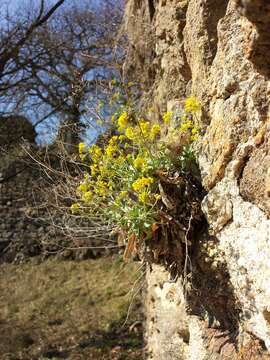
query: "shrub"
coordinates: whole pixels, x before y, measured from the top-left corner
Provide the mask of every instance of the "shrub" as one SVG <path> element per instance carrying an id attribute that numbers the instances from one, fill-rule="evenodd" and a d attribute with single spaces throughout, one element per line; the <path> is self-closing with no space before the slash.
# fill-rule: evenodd
<path id="1" fill-rule="evenodd" d="M 199 130 L 195 120 L 195 114 L 200 108 L 198 102 L 195 98 L 188 98 L 181 110 L 181 115 L 169 111 L 163 115 L 162 121 L 153 123 L 146 119 L 136 115 L 130 107 L 122 107 L 121 113 L 113 117 L 114 134 L 103 147 L 95 144 L 88 148 L 84 143 L 79 144 L 79 153 L 81 160 L 87 164 L 87 170 L 77 190 L 79 200 L 70 207 L 74 213 L 85 212 L 90 216 L 100 218 L 107 223 L 113 226 L 118 233 L 126 242 L 133 243 L 132 248 L 151 240 L 173 220 L 170 214 L 178 201 L 168 196 L 168 188 L 173 184 L 182 194 L 182 199 L 189 194 L 184 194 L 180 183 L 184 184 L 181 179 L 191 177 L 196 168 L 194 155 L 192 149 L 192 143 L 197 139 Z M 171 145 L 176 142 L 176 146 Z"/>

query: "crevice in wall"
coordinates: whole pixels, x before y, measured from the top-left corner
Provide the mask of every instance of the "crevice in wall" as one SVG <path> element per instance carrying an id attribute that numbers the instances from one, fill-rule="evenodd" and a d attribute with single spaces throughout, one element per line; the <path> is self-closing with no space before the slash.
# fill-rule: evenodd
<path id="1" fill-rule="evenodd" d="M 203 10 L 205 15 L 205 30 L 207 31 L 209 42 L 208 41 L 207 57 L 206 62 L 211 65 L 216 55 L 218 42 L 218 36 L 217 32 L 218 24 L 219 20 L 225 16 L 229 0 L 212 0 L 210 1 L 206 1 L 205 6 Z"/>
<path id="2" fill-rule="evenodd" d="M 184 65 L 181 69 L 181 73 L 185 81 L 186 87 L 186 96 L 189 96 L 190 94 L 190 86 L 188 85 L 191 85 L 192 77 L 191 67 L 190 66 L 187 59 L 186 53 L 183 50 L 183 59 Z"/>
<path id="3" fill-rule="evenodd" d="M 188 315 L 195 316 L 200 321 L 203 331 L 204 344 L 208 353 L 213 354 L 213 358 L 221 359 L 225 358 L 236 359 L 238 345 L 239 328 L 241 313 L 241 307 L 234 293 L 233 287 L 231 283 L 224 256 L 220 251 L 219 246 L 218 239 L 208 233 L 208 224 L 207 223 L 200 233 L 196 234 L 193 246 L 189 255 L 191 263 L 190 278 L 187 288 L 187 293 L 186 298 Z"/>
<path id="4" fill-rule="evenodd" d="M 218 250 L 218 240 L 213 236 L 209 235 L 206 225 L 203 233 L 199 235 L 199 238 L 190 255 L 192 263 L 192 286 L 187 298 L 189 306 L 190 313 L 198 316 L 203 319 L 207 319 L 209 327 L 217 328 L 223 331 L 229 331 L 230 335 L 238 332 L 238 328 L 240 311 L 240 307 L 234 294 L 233 287 L 230 282 L 230 277 L 224 259 Z"/>
<path id="5" fill-rule="evenodd" d="M 153 18 L 155 13 L 155 9 L 154 0 L 148 0 L 148 4 L 150 19 L 151 22 Z"/>
<path id="6" fill-rule="evenodd" d="M 269 78 L 270 76 L 270 34 L 269 30 L 270 24 L 270 5 L 268 1 L 261 0 L 253 1 L 248 0 L 246 1 L 237 0 L 237 4 L 239 9 L 241 13 L 245 16 L 255 25 L 256 29 L 256 33 L 252 32 L 249 35 L 249 45 L 246 50 L 249 59 L 254 65 L 259 73 Z"/>
<path id="7" fill-rule="evenodd" d="M 133 12 L 134 10 L 136 11 L 140 9 L 141 9 L 143 1 L 144 0 L 134 0 L 133 5 Z"/>

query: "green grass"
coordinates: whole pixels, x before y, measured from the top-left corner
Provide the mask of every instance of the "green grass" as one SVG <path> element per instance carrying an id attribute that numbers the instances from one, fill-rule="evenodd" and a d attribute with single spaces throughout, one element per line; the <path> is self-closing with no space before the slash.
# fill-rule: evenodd
<path id="1" fill-rule="evenodd" d="M 0 360 L 23 359 L 120 359 L 143 359 L 141 327 L 136 327 L 130 332 L 130 325 L 136 321 L 141 321 L 141 312 L 139 300 L 134 301 L 133 309 L 125 327 L 122 326 L 126 318 L 132 296 L 131 289 L 136 279 L 140 277 L 141 273 L 137 264 L 124 264 L 119 258 L 107 257 L 101 259 L 78 262 L 62 262 L 52 259 L 38 265 L 31 263 L 20 265 L 5 264 L 0 266 L 0 327 L 1 331 L 0 350 Z"/>

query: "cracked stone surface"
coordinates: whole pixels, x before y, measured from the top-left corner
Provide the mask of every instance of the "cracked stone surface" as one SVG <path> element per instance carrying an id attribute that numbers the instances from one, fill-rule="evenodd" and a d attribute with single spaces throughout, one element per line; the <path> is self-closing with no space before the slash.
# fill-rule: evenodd
<path id="1" fill-rule="evenodd" d="M 133 44 L 130 48 L 126 65 L 127 74 L 130 64 L 137 81 L 144 79 L 144 104 L 151 104 L 158 116 L 187 95 L 194 94 L 202 103 L 202 111 L 200 115 L 201 137 L 195 147 L 201 172 L 203 184 L 208 193 L 202 204 L 211 235 L 216 239 L 215 251 L 201 267 L 215 277 L 213 267 L 206 265 L 217 262 L 214 257 L 224 258 L 229 279 L 237 305 L 232 311 L 230 319 L 236 318 L 239 336 L 238 351 L 253 351 L 257 347 L 252 343 L 256 337 L 270 351 L 270 193 L 270 80 L 269 62 L 270 56 L 270 5 L 264 0 L 191 0 L 187 1 L 167 0 L 153 0 L 154 12 L 149 16 L 148 1 L 129 0 L 127 4 L 126 26 Z M 215 325 L 205 326 L 205 318 L 212 318 L 211 310 L 191 315 L 181 304 L 181 283 L 160 287 L 158 291 L 150 284 L 148 292 L 158 299 L 158 308 L 149 301 L 147 310 L 155 315 L 159 320 L 150 326 L 151 321 L 147 323 L 148 338 L 152 359 L 227 359 L 234 359 L 235 355 L 230 347 L 225 350 L 206 340 L 211 332 L 222 331 Z M 168 303 L 166 292 L 172 286 L 178 294 L 172 303 Z M 189 340 L 185 342 L 181 329 L 183 323 L 188 324 Z M 155 269 L 149 274 L 148 283 L 159 277 L 160 270 Z M 219 336 L 233 338 L 235 329 L 228 329 Z M 254 359 L 267 358 L 267 353 L 252 353 Z M 161 342 L 168 351 L 166 357 L 160 353 Z M 172 327 L 169 335 L 165 330 L 169 323 Z M 198 243 L 211 241 L 207 237 Z M 216 307 L 225 307 L 221 301 Z M 203 247 L 197 251 L 203 253 Z M 191 334 L 196 331 L 196 338 Z"/>

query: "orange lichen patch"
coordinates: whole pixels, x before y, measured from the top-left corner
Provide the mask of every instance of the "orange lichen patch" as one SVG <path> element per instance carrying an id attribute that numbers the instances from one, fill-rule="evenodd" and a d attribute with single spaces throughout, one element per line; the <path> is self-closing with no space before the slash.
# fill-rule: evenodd
<path id="1" fill-rule="evenodd" d="M 256 146 L 257 146 L 261 145 L 264 141 L 266 132 L 266 124 L 264 124 L 260 129 L 255 137 L 255 142 Z"/>
<path id="2" fill-rule="evenodd" d="M 213 164 L 210 170 L 210 172 L 205 178 L 203 182 L 203 184 L 207 190 L 209 190 L 214 187 L 217 182 L 223 178 L 225 171 L 227 165 L 232 155 L 235 148 L 233 142 L 229 141 L 229 142 L 224 144 L 221 149 L 221 152 L 216 160 Z"/>
<path id="3" fill-rule="evenodd" d="M 214 160 L 213 161 L 209 168 L 209 172 L 207 176 L 203 179 L 203 184 L 208 191 L 215 186 L 215 184 L 223 178 L 226 166 L 231 159 L 236 145 L 236 139 L 234 139 L 234 134 L 232 130 L 228 125 L 228 122 L 232 122 L 234 120 L 232 118 L 228 118 L 224 112 L 223 105 L 221 104 L 217 106 L 216 111 L 215 109 L 216 115 L 212 117 L 211 125 L 206 132 L 204 139 L 205 141 L 203 147 L 204 147 L 203 151 L 207 153 L 209 158 Z"/>

